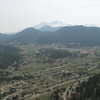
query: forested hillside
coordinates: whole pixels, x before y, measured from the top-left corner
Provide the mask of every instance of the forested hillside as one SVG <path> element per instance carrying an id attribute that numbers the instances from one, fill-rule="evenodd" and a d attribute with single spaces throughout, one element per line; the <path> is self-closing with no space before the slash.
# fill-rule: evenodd
<path id="1" fill-rule="evenodd" d="M 20 54 L 20 49 L 16 47 L 9 45 L 0 45 L 0 68 L 4 68 L 3 69 L 8 67 L 11 66 L 18 67 L 20 64 L 22 60 L 22 54 Z"/>
<path id="2" fill-rule="evenodd" d="M 86 81 L 84 81 L 75 87 L 75 89 L 73 89 L 73 90 L 70 94 L 70 98 L 68 95 L 68 100 L 100 100 L 100 74 L 98 74 L 90 78 Z"/>

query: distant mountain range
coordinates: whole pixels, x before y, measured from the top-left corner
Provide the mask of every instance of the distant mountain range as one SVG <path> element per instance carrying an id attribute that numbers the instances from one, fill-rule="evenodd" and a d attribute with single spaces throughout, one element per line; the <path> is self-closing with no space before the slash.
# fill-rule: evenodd
<path id="1" fill-rule="evenodd" d="M 42 26 L 42 31 L 40 31 L 41 28 L 38 30 L 32 27 L 28 28 L 25 29 L 20 32 L 16 33 L 17 34 L 10 35 L 0 34 L 0 43 L 19 43 L 28 44 L 32 43 L 41 44 L 45 44 L 60 43 L 65 43 L 63 44 L 70 43 L 81 43 L 79 44 L 87 46 L 96 45 L 100 45 L 100 28 L 96 27 L 92 27 L 78 26 L 69 26 L 59 27 L 61 28 L 57 27 L 55 28 L 59 28 L 58 29 L 54 31 L 50 31 L 50 29 L 53 30 L 48 26 L 46 26 L 46 29 L 49 29 L 45 31 L 45 27 L 43 32 L 43 28 Z"/>

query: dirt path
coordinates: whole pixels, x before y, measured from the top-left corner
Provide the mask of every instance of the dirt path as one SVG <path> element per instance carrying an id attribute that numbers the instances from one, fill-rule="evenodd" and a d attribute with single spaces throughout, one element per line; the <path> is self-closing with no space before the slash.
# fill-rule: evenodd
<path id="1" fill-rule="evenodd" d="M 63 100 L 66 100 L 67 90 L 66 88 L 66 92 L 65 90 L 63 97 Z"/>
<path id="2" fill-rule="evenodd" d="M 67 94 L 68 88 L 67 88 L 62 97 L 63 97 L 63 100 L 67 100 L 66 95 L 67 97 Z M 78 79 L 78 80 L 82 81 L 81 80 L 87 79 L 93 75 L 89 76 Z M 77 83 L 77 82 L 76 81 L 76 83 Z"/>
<path id="3" fill-rule="evenodd" d="M 33 96 L 29 99 L 32 99 L 38 97 L 47 93 L 49 93 L 46 91 L 50 90 L 53 91 L 53 89 L 63 85 L 70 82 L 74 82 L 76 80 L 74 79 L 67 81 L 53 86 L 39 91 L 39 92 L 43 92 L 41 93 L 40 93 L 32 95 Z M 1 100 L 6 100 L 10 97 L 18 94 L 22 92 L 23 90 L 20 91 L 12 94 L 11 94 L 7 96 L 3 99 Z M 89 78 L 91 76 L 86 76 L 88 77 L 83 77 L 77 80 L 81 80 Z M 65 100 L 66 100 L 66 96 L 67 90 L 66 90 L 63 97 L 64 99 Z"/>
<path id="4" fill-rule="evenodd" d="M 5 86 L 1 87 L 1 91 L 4 92 L 6 90 L 3 88 L 13 86 L 11 85 L 3 85 Z"/>
<path id="5" fill-rule="evenodd" d="M 6 100 L 10 97 L 18 94 L 22 92 L 24 90 L 20 90 L 22 91 L 19 91 L 15 93 L 9 95 L 2 99 L 2 100 Z"/>
<path id="6" fill-rule="evenodd" d="M 41 90 L 39 91 L 44 93 L 32 95 L 31 99 L 38 97 L 47 93 L 46 91 L 51 90 L 51 91 L 55 88 L 60 87 L 58 86 L 62 86 L 67 83 L 74 82 L 76 80 L 75 79 L 71 80 L 58 84 L 48 88 Z M 67 90 L 66 90 L 63 97 L 64 99 L 65 100 L 66 100 L 66 96 Z M 88 77 L 84 77 L 79 79 L 80 80 L 86 79 L 86 78 L 90 77 L 89 75 Z"/>

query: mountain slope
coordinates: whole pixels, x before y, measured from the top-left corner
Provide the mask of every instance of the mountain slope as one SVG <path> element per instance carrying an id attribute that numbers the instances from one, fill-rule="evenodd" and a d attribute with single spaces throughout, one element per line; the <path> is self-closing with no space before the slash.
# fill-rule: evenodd
<path id="1" fill-rule="evenodd" d="M 36 42 L 36 41 L 42 33 L 42 32 L 39 31 L 33 28 L 27 28 L 23 30 L 22 31 L 15 34 L 16 35 L 11 36 L 7 42 L 21 43 L 27 44 L 28 43 L 32 43 Z"/>
<path id="2" fill-rule="evenodd" d="M 0 33 L 0 43 L 1 43 L 7 40 L 9 36 L 9 35 L 4 34 Z"/>
<path id="3" fill-rule="evenodd" d="M 92 44 L 97 45 L 99 44 L 100 46 L 100 38 L 99 40 L 100 34 L 100 28 L 95 27 L 91 27 L 77 26 L 70 26 L 68 27 L 64 27 L 60 29 L 52 34 L 46 35 L 45 37 L 41 37 L 39 40 L 39 43 L 44 43 L 42 44 L 47 43 L 81 43 L 83 45 L 94 45 Z"/>

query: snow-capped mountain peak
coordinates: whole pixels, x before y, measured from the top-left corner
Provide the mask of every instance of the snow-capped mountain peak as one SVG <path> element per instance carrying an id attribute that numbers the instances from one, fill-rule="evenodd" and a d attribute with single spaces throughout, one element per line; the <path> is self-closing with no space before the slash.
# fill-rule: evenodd
<path id="1" fill-rule="evenodd" d="M 67 25 L 62 22 L 58 21 L 54 21 L 49 23 L 47 22 L 43 22 L 39 24 L 34 26 L 34 28 L 39 29 L 45 26 L 58 27 L 62 27 Z"/>
<path id="2" fill-rule="evenodd" d="M 58 27 L 65 26 L 67 25 L 60 21 L 55 21 L 48 24 L 53 27 Z"/>

